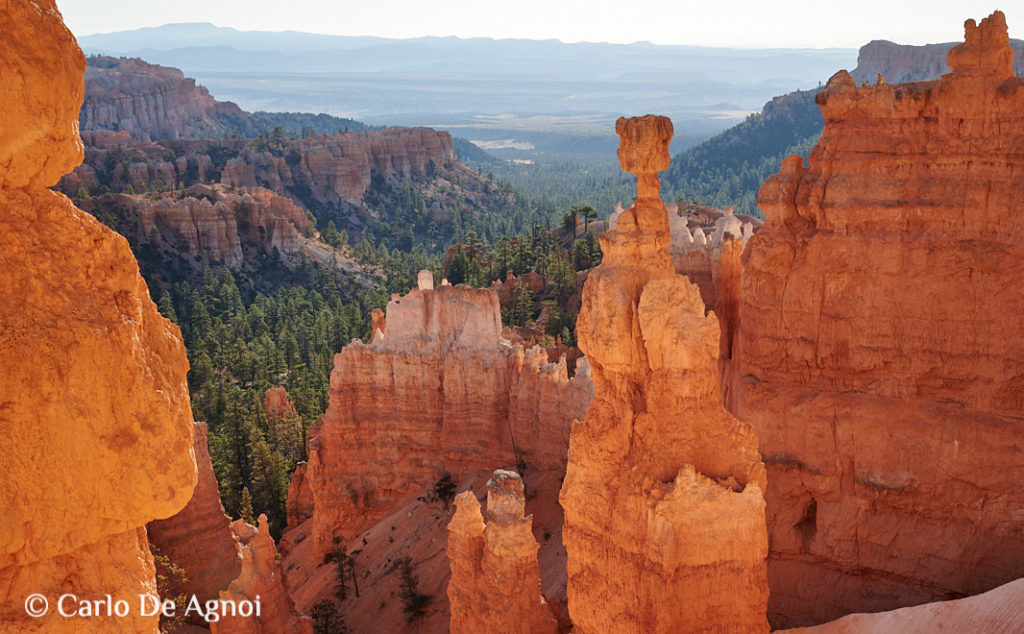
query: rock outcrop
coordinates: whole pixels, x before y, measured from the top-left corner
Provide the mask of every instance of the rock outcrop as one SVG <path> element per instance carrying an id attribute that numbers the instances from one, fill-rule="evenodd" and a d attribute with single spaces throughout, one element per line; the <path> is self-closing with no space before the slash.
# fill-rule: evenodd
<path id="1" fill-rule="evenodd" d="M 220 596 L 221 601 L 238 606 L 244 602 L 259 603 L 259 614 L 232 614 L 225 611 L 218 620 L 210 624 L 211 634 L 275 634 L 283 632 L 298 634 L 313 634 L 311 618 L 296 614 L 292 600 L 287 593 L 275 543 L 269 532 L 269 526 L 265 515 L 259 515 L 257 531 L 248 530 L 236 534 L 243 544 L 242 553 L 241 573 Z M 243 528 L 253 528 L 243 524 Z"/>
<path id="2" fill-rule="evenodd" d="M 947 62 L 947 55 L 957 43 L 953 42 L 938 44 L 916 45 L 903 45 L 883 40 L 874 40 L 861 47 L 858 56 L 858 65 L 850 74 L 859 85 L 862 81 L 875 84 L 880 73 L 888 83 L 897 83 L 932 80 L 937 79 L 951 70 Z M 1014 70 L 1019 75 L 1024 74 L 1024 40 L 1010 40 L 1015 59 Z"/>
<path id="3" fill-rule="evenodd" d="M 147 526 L 149 541 L 159 552 L 184 570 L 186 582 L 173 585 L 173 594 L 195 595 L 202 602 L 218 598 L 220 591 L 226 589 L 229 583 L 239 575 L 241 568 L 241 550 L 231 529 L 231 521 L 224 511 L 207 444 L 207 424 L 195 422 L 194 450 L 198 472 L 198 480 L 192 498 L 182 510 L 170 518 L 150 522 Z"/>
<path id="4" fill-rule="evenodd" d="M 170 257 L 175 253 L 197 268 L 215 264 L 236 267 L 247 261 L 257 260 L 259 254 L 272 254 L 275 250 L 282 256 L 298 256 L 305 241 L 301 233 L 310 222 L 304 210 L 289 199 L 259 187 L 240 193 L 230 193 L 203 185 L 194 185 L 183 195 L 169 195 L 157 198 L 131 194 L 119 194 L 102 199 L 89 199 L 81 201 L 83 208 L 97 215 L 116 213 L 117 228 L 147 255 L 157 251 Z"/>
<path id="5" fill-rule="evenodd" d="M 123 132 L 139 142 L 163 139 L 216 138 L 230 133 L 252 136 L 259 133 L 258 125 L 234 103 L 216 101 L 203 86 L 197 85 L 194 79 L 185 77 L 181 70 L 148 63 L 138 59 L 95 57 L 90 59 L 85 72 L 85 98 L 79 115 L 80 127 L 83 132 Z"/>
<path id="6" fill-rule="evenodd" d="M 668 143 L 673 131 L 668 118 L 650 116 L 618 121 L 620 164 L 639 178 L 637 203 L 620 215 L 614 229 L 600 236 L 604 259 L 587 279 L 577 328 L 579 342 L 591 365 L 595 396 L 585 420 L 573 425 L 567 471 L 560 499 L 566 515 L 562 538 L 567 548 L 569 612 L 576 632 L 767 631 L 767 538 L 764 515 L 765 472 L 752 428 L 735 420 L 721 406 L 718 368 L 719 326 L 714 316 L 707 316 L 697 288 L 673 271 L 669 250 L 670 233 L 667 212 L 660 199 L 657 172 L 669 166 Z"/>
<path id="7" fill-rule="evenodd" d="M 221 184 L 233 188 L 265 188 L 280 194 L 293 193 L 311 207 L 362 202 L 374 176 L 383 179 L 407 179 L 453 160 L 452 140 L 448 133 L 427 128 L 390 128 L 377 131 L 312 136 L 307 138 L 272 142 L 244 139 L 220 139 L 212 146 L 208 141 L 173 141 L 104 147 L 89 146 L 83 166 L 62 182 L 61 190 L 70 195 L 102 185 L 114 191 L 123 191 L 128 185 L 139 192 L 156 185 L 172 190 L 180 183 L 187 187 L 197 184 Z"/>
<path id="8" fill-rule="evenodd" d="M 51 0 L 3 2 L 0 9 L 0 186 L 0 362 L 9 389 L 0 398 L 0 478 L 5 483 L 0 498 L 0 632 L 56 631 L 103 632 L 156 631 L 157 618 L 142 616 L 137 609 L 125 617 L 65 618 L 55 614 L 58 597 L 69 592 L 82 599 L 128 600 L 137 608 L 139 593 L 155 592 L 154 569 L 144 526 L 150 520 L 171 516 L 187 504 L 197 479 L 192 449 L 192 420 L 185 377 L 188 365 L 178 328 L 159 315 L 126 241 L 74 206 L 66 197 L 47 189 L 83 158 L 77 130 L 77 112 L 82 100 L 85 60 Z M 47 617 L 30 618 L 24 602 L 33 592 L 45 596 L 51 607 Z"/>
<path id="9" fill-rule="evenodd" d="M 772 551 L 769 569 L 773 626 L 819 623 L 852 612 L 868 612 L 979 593 L 1024 575 L 1024 531 L 1020 420 L 1024 404 L 1024 297 L 1018 291 L 1024 237 L 1016 219 L 1024 193 L 1020 149 L 1024 144 L 1024 79 L 1015 78 L 1003 14 L 997 12 L 978 25 L 966 23 L 966 42 L 949 52 L 951 73 L 934 82 L 858 87 L 846 72 L 836 74 L 818 98 L 827 125 L 805 168 L 802 158 L 791 155 L 761 189 L 759 202 L 768 220 L 745 251 L 739 326 L 729 373 L 731 412 L 755 426 L 768 469 L 767 514 Z"/>
<path id="10" fill-rule="evenodd" d="M 313 502 L 313 531 L 316 558 L 331 549 L 335 537 L 349 539 L 392 511 L 392 505 L 404 496 L 431 489 L 446 472 L 456 476 L 506 464 L 527 463 L 538 469 L 562 469 L 567 445 L 569 421 L 586 411 L 592 389 L 586 369 L 570 379 L 564 362 L 550 364 L 543 349 L 512 346 L 502 339 L 497 295 L 491 290 L 445 285 L 433 288 L 432 280 L 421 280 L 419 287 L 403 297 L 394 296 L 387 306 L 386 329 L 367 344 L 355 340 L 335 357 L 327 413 L 309 432 L 308 463 L 301 486 L 309 488 Z"/>
<path id="11" fill-rule="evenodd" d="M 448 527 L 448 557 L 451 567 L 451 578 L 447 590 L 451 614 L 450 631 L 454 634 L 486 632 L 516 634 L 553 634 L 558 631 L 557 621 L 541 594 L 540 574 L 537 558 L 538 545 L 531 530 L 532 516 L 524 517 L 525 501 L 523 483 L 518 473 L 498 469 L 487 483 L 487 520 L 485 525 L 479 502 L 472 491 L 464 491 L 455 499 L 456 511 Z"/>

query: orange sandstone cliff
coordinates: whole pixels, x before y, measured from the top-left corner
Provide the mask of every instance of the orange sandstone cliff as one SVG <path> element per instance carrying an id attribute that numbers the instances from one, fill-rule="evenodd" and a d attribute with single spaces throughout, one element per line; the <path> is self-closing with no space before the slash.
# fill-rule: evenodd
<path id="1" fill-rule="evenodd" d="M 169 518 L 150 522 L 147 527 L 150 542 L 159 552 L 184 570 L 187 581 L 173 587 L 174 594 L 194 595 L 201 601 L 215 599 L 241 571 L 241 549 L 231 529 L 231 520 L 224 512 L 207 444 L 207 424 L 196 421 L 194 449 L 198 471 L 198 481 L 191 500 L 180 512 Z"/>
<path id="2" fill-rule="evenodd" d="M 531 530 L 532 516 L 524 517 L 525 500 L 523 483 L 518 473 L 498 469 L 487 483 L 487 520 L 485 524 L 478 500 L 472 491 L 462 492 L 455 500 L 456 512 L 448 527 L 448 557 L 451 567 L 451 578 L 447 590 L 451 613 L 450 631 L 454 634 L 486 632 L 532 634 L 555 633 L 558 629 L 557 621 L 541 595 L 540 573 L 537 558 L 538 545 Z"/>
<path id="3" fill-rule="evenodd" d="M 261 612 L 231 614 L 227 612 L 218 620 L 210 624 L 211 634 L 312 634 L 312 620 L 295 612 L 293 602 L 287 591 L 275 543 L 269 532 L 269 527 L 265 514 L 258 517 L 258 529 L 254 532 L 251 525 L 236 521 L 245 531 L 237 535 L 243 544 L 242 553 L 241 572 L 226 590 L 220 592 L 220 599 L 236 606 L 259 602 Z"/>
<path id="4" fill-rule="evenodd" d="M 521 461 L 541 470 L 561 468 L 568 440 L 568 421 L 585 409 L 589 399 L 589 379 L 568 379 L 564 363 L 550 365 L 542 349 L 523 350 L 502 340 L 497 295 L 490 290 L 446 285 L 435 287 L 428 271 L 420 274 L 419 287 L 403 297 L 394 296 L 387 306 L 386 329 L 367 344 L 355 340 L 337 355 L 331 376 L 330 403 L 325 415 L 310 431 L 308 446 L 309 461 L 303 477 L 313 500 L 313 537 L 318 557 L 331 549 L 335 537 L 350 538 L 392 511 L 392 504 L 407 495 L 431 488 L 446 472 L 456 476 Z M 538 396 L 542 391 L 557 397 L 541 415 Z"/>
<path id="5" fill-rule="evenodd" d="M 827 123 L 807 167 L 794 155 L 761 187 L 759 203 L 768 220 L 744 252 L 740 324 L 730 369 L 730 410 L 755 426 L 768 469 L 767 512 L 772 553 L 769 567 L 772 621 L 778 626 L 818 623 L 853 611 L 868 612 L 979 593 L 1024 575 L 1024 506 L 1021 419 L 1024 407 L 1024 296 L 1019 291 L 1024 243 L 1018 217 L 1024 193 L 1024 80 L 1014 76 L 1004 17 L 998 11 L 978 25 L 966 22 L 966 41 L 948 54 L 952 72 L 933 82 L 858 87 L 846 72 L 837 73 L 817 99 Z"/>
<path id="6" fill-rule="evenodd" d="M 192 421 L 185 377 L 188 366 L 179 330 L 158 314 L 126 241 L 74 206 L 66 197 L 46 189 L 83 159 L 76 118 L 82 101 L 84 59 L 52 0 L 6 0 L 0 6 L 0 208 L 0 362 L 8 388 L 0 400 L 0 562 L 0 632 L 67 631 L 95 632 L 156 631 L 158 619 L 139 616 L 137 594 L 155 591 L 154 568 L 146 537 L 145 523 L 174 514 L 188 502 L 197 478 L 192 449 Z M 126 599 L 135 608 L 128 617 L 63 618 L 54 614 L 58 597 L 68 592 L 84 599 Z M 31 592 L 44 595 L 51 605 L 47 617 L 29 618 L 24 603 Z"/>
<path id="7" fill-rule="evenodd" d="M 568 601 L 574 631 L 584 633 L 612 632 L 767 631 L 766 533 L 764 507 L 765 472 L 752 428 L 735 420 L 721 406 L 718 368 L 719 326 L 714 316 L 707 316 L 697 288 L 674 272 L 669 254 L 669 224 L 656 173 L 669 165 L 668 143 L 673 131 L 668 118 L 650 116 L 618 121 L 616 128 L 622 139 L 618 157 L 624 169 L 638 175 L 638 197 L 634 206 L 620 214 L 614 229 L 600 236 L 605 260 L 587 279 L 578 326 L 579 342 L 591 365 L 595 396 L 585 420 L 573 425 L 567 471 L 560 498 L 565 514 L 563 540 L 568 552 Z"/>
<path id="8" fill-rule="evenodd" d="M 532 532 L 540 547 L 538 556 L 542 594 L 563 623 L 569 621 L 565 606 L 565 552 L 560 539 L 562 518 L 556 497 L 565 466 L 570 420 L 583 416 L 593 395 L 588 366 L 582 359 L 571 378 L 564 360 L 551 364 L 544 349 L 513 345 L 502 338 L 496 292 L 443 283 L 435 288 L 429 271 L 423 271 L 416 288 L 403 297 L 394 296 L 384 317 L 379 315 L 372 343 L 354 341 L 335 356 L 328 411 L 308 435 L 309 462 L 296 468 L 288 494 L 288 530 L 282 539 L 285 572 L 298 609 L 308 612 L 324 600 L 333 601 L 351 631 L 442 631 L 448 627 L 446 529 L 450 516 L 448 495 L 471 488 L 479 492 L 496 467 L 518 465 L 524 472 L 527 512 L 533 515 Z M 433 596 L 424 615 L 413 620 L 403 613 L 396 562 L 408 557 L 422 593 Z M 349 553 L 358 573 L 360 591 L 338 601 L 333 592 L 338 583 L 335 562 L 342 549 Z"/>

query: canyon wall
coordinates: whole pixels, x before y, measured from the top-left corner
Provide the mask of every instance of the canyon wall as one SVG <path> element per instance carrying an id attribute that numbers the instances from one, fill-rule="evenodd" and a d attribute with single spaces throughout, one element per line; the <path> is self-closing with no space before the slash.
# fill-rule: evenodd
<path id="1" fill-rule="evenodd" d="M 487 483 L 486 524 L 476 495 L 471 491 L 464 491 L 455 499 L 456 511 L 448 527 L 448 557 L 451 568 L 451 578 L 447 590 L 451 612 L 450 633 L 455 634 L 489 632 L 502 632 L 508 634 L 553 634 L 558 631 L 558 623 L 541 594 L 540 572 L 537 560 L 538 544 L 532 532 L 532 516 L 524 517 L 525 499 L 523 482 L 517 472 L 498 470 Z"/>
<path id="2" fill-rule="evenodd" d="M 951 70 L 946 60 L 949 52 L 958 43 L 954 42 L 938 44 L 916 45 L 903 45 L 883 40 L 874 40 L 861 47 L 858 56 L 858 65 L 850 74 L 858 84 L 865 81 L 871 84 L 876 82 L 878 74 L 882 74 L 888 83 L 897 83 L 937 79 Z M 1015 56 L 1013 68 L 1017 75 L 1024 75 L 1024 40 L 1009 40 Z"/>
<path id="3" fill-rule="evenodd" d="M 302 233 L 310 223 L 305 211 L 288 198 L 259 187 L 242 193 L 225 193 L 203 185 L 192 185 L 184 196 L 168 196 L 155 199 L 142 195 L 120 194 L 104 199 L 87 199 L 80 202 L 83 208 L 100 217 L 113 218 L 120 233 L 128 237 L 137 249 L 154 249 L 172 260 L 175 255 L 189 259 L 195 268 L 216 264 L 236 267 L 247 261 L 256 260 L 259 254 L 271 254 L 275 249 L 283 256 L 297 256 L 304 241 Z"/>
<path id="4" fill-rule="evenodd" d="M 186 78 L 179 69 L 150 64 L 138 59 L 96 57 L 91 59 L 85 71 L 85 97 L 79 116 L 81 131 L 124 132 L 137 141 L 190 138 L 219 137 L 230 132 L 252 137 L 259 132 L 258 125 L 234 103 L 216 101 L 203 86 L 197 85 L 194 79 Z"/>
<path id="5" fill-rule="evenodd" d="M 605 259 L 587 278 L 577 330 L 580 346 L 590 362 L 595 395 L 585 419 L 573 425 L 567 470 L 559 500 L 566 514 L 562 537 L 568 553 L 568 601 L 574 632 L 607 632 L 768 631 L 766 561 L 768 549 L 764 510 L 765 472 L 752 428 L 735 420 L 722 408 L 718 367 L 719 325 L 715 316 L 707 316 L 698 289 L 673 271 L 669 250 L 670 232 L 667 211 L 660 199 L 657 173 L 667 167 L 672 126 L 668 118 L 649 116 L 617 122 L 621 141 L 619 156 L 623 169 L 638 175 L 638 197 L 634 206 L 620 214 L 614 228 L 600 236 Z"/>
<path id="6" fill-rule="evenodd" d="M 229 187 L 264 188 L 280 194 L 292 193 L 310 206 L 360 202 L 370 188 L 373 177 L 407 179 L 453 160 L 452 140 L 448 133 L 427 128 L 391 128 L 377 131 L 312 136 L 300 139 L 265 141 L 246 139 L 225 139 L 214 142 L 198 141 L 163 141 L 159 143 L 136 143 L 117 135 L 86 135 L 90 142 L 84 164 L 62 182 L 61 190 L 70 195 L 104 186 L 113 191 L 123 191 L 128 185 L 140 193 L 154 186 L 173 191 L 179 183 L 185 186 L 219 183 Z"/>
<path id="7" fill-rule="evenodd" d="M 274 541 L 270 534 L 266 516 L 261 514 L 256 529 L 238 520 L 232 527 L 242 529 L 236 532 L 236 536 L 242 544 L 241 572 L 219 596 L 222 601 L 238 605 L 244 602 L 260 602 L 260 614 L 223 614 L 220 619 L 209 624 L 212 634 L 312 634 L 312 621 L 309 617 L 298 614 L 288 593 Z"/>
<path id="8" fill-rule="evenodd" d="M 308 436 L 309 463 L 301 479 L 312 499 L 314 551 L 317 557 L 332 549 L 335 537 L 349 539 L 392 511 L 392 505 L 404 496 L 432 488 L 446 472 L 456 476 L 502 465 L 524 463 L 538 469 L 560 469 L 564 463 L 569 421 L 585 412 L 592 389 L 585 369 L 570 380 L 564 363 L 550 364 L 543 349 L 513 346 L 502 339 L 497 295 L 491 290 L 445 285 L 434 288 L 429 272 L 423 272 L 418 287 L 403 297 L 394 296 L 387 306 L 386 326 L 368 345 L 355 340 L 335 357 L 327 411 Z"/>
<path id="9" fill-rule="evenodd" d="M 850 612 L 868 612 L 979 593 L 1024 575 L 1024 531 L 1020 419 L 1024 402 L 1024 297 L 1018 292 L 1024 243 L 1016 216 L 1024 195 L 1024 80 L 1015 77 L 1004 17 L 998 11 L 979 25 L 966 23 L 966 42 L 949 52 L 952 73 L 934 82 L 860 87 L 846 72 L 836 73 L 818 99 L 827 124 L 806 168 L 798 155 L 785 159 L 781 172 L 762 185 L 759 203 L 768 220 L 744 252 L 739 328 L 728 378 L 730 411 L 755 425 L 768 471 L 767 510 L 772 552 L 769 569 L 772 621 L 777 626 L 819 623 Z"/>
<path id="10" fill-rule="evenodd" d="M 206 423 L 195 422 L 194 450 L 198 472 L 198 480 L 192 498 L 182 510 L 170 518 L 150 522 L 147 526 L 149 540 L 158 552 L 183 569 L 187 581 L 173 584 L 173 594 L 195 595 L 200 601 L 215 599 L 241 571 L 241 550 L 231 529 L 229 517 L 225 514 L 207 445 L 208 432 Z"/>
<path id="11" fill-rule="evenodd" d="M 77 208 L 64 196 L 46 189 L 83 159 L 76 115 L 82 102 L 84 59 L 52 0 L 0 3 L 0 83 L 3 115 L 0 119 L 0 309 L 0 365 L 10 389 L 0 400 L 0 476 L 5 484 L 0 499 L 0 631 L 156 632 L 157 618 L 142 617 L 137 609 L 139 593 L 155 592 L 154 568 L 146 537 L 145 523 L 172 515 L 185 506 L 196 483 L 192 420 L 185 377 L 188 365 L 178 329 L 158 314 L 126 241 Z M 64 618 L 55 614 L 58 596 L 70 592 L 82 599 L 125 599 L 137 608 L 127 617 Z M 47 616 L 30 619 L 24 603 L 31 593 L 43 594 L 51 608 Z"/>

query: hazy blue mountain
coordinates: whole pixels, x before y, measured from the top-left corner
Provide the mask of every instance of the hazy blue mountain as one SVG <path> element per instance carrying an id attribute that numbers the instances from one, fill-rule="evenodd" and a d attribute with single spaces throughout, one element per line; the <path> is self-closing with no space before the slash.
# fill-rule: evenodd
<path id="1" fill-rule="evenodd" d="M 853 68 L 857 57 L 855 49 L 748 49 L 596 43 L 567 44 L 557 41 L 470 39 L 429 37 L 403 40 L 307 34 L 294 32 L 247 32 L 205 24 L 176 24 L 138 30 L 80 37 L 79 42 L 87 53 L 141 57 L 150 62 L 176 67 L 206 86 L 218 99 L 236 101 L 244 110 L 321 112 L 380 125 L 425 125 L 443 129 L 486 145 L 491 152 L 509 159 L 588 155 L 614 161 L 614 118 L 654 112 L 672 117 L 676 125 L 675 152 L 687 148 L 737 123 L 774 96 L 802 88 L 814 88 L 841 68 Z"/>

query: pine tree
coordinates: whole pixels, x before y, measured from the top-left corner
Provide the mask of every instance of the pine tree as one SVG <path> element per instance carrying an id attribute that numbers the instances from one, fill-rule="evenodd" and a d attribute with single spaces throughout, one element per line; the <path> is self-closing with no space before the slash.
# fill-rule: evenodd
<path id="1" fill-rule="evenodd" d="M 248 523 L 254 525 L 256 524 L 256 520 L 254 514 L 251 494 L 248 487 L 243 487 L 242 492 L 240 514 L 242 519 Z"/>

